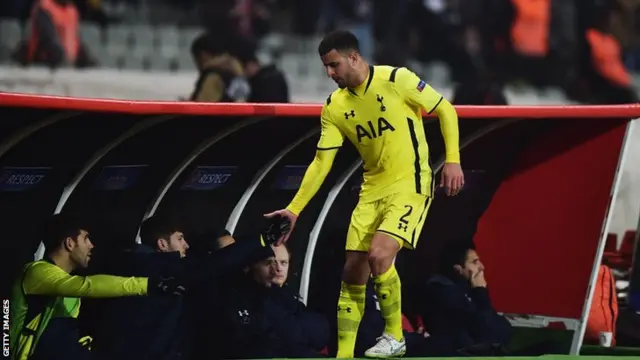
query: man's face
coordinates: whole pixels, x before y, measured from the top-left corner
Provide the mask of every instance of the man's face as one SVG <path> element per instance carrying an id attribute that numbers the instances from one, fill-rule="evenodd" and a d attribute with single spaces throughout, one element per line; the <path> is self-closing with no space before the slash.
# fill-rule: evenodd
<path id="1" fill-rule="evenodd" d="M 70 253 L 70 257 L 76 268 L 87 268 L 91 257 L 91 251 L 94 247 L 90 239 L 88 232 L 84 230 L 80 230 L 79 235 L 74 239 L 68 238 L 66 244 L 67 242 L 67 247 Z"/>
<path id="2" fill-rule="evenodd" d="M 464 266 L 456 265 L 456 269 L 460 275 L 464 277 L 465 279 L 469 280 L 481 271 L 484 271 L 484 266 L 480 260 L 478 255 L 475 250 L 468 250 Z"/>
<path id="3" fill-rule="evenodd" d="M 279 286 L 283 286 L 287 280 L 288 276 L 289 262 L 290 258 L 288 250 L 283 246 L 278 246 L 273 248 L 275 256 L 273 259 L 273 265 L 274 276 L 272 280 L 272 284 Z"/>
<path id="4" fill-rule="evenodd" d="M 276 275 L 276 273 L 274 265 L 275 261 L 275 257 L 271 257 L 256 263 L 252 265 L 250 270 L 252 278 L 259 284 L 265 287 L 271 287 L 273 281 Z"/>
<path id="5" fill-rule="evenodd" d="M 334 49 L 320 57 L 326 69 L 328 77 L 332 78 L 340 88 L 351 87 L 356 86 L 360 84 L 353 84 L 354 75 L 356 70 L 355 69 L 358 59 L 356 52 L 352 52 L 343 54 Z"/>
<path id="6" fill-rule="evenodd" d="M 185 257 L 189 248 L 189 246 L 185 239 L 184 235 L 181 231 L 177 231 L 172 233 L 168 241 L 165 239 L 159 239 L 158 244 L 159 250 L 163 252 L 179 252 L 181 257 Z"/>

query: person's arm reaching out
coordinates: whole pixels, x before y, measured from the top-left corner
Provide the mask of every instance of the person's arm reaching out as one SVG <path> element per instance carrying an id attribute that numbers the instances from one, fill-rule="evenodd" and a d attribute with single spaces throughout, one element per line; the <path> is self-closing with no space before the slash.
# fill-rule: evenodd
<path id="1" fill-rule="evenodd" d="M 459 132 L 457 112 L 451 103 L 414 73 L 406 68 L 399 68 L 396 72 L 395 77 L 396 89 L 406 102 L 413 106 L 420 107 L 429 114 L 435 112 L 439 119 L 441 131 L 445 145 L 445 165 L 442 172 L 441 186 L 446 186 L 448 195 L 453 195 L 457 194 L 464 184 L 464 179 L 460 164 Z"/>
<path id="2" fill-rule="evenodd" d="M 71 275 L 66 272 L 57 266 L 46 262 L 41 262 L 33 265 L 26 271 L 23 282 L 23 289 L 26 295 L 43 295 L 69 297 L 96 297 L 101 298 L 142 295 L 147 295 L 148 283 L 148 278 L 130 277 L 122 277 L 107 275 L 79 276 Z"/>
<path id="3" fill-rule="evenodd" d="M 344 136 L 331 120 L 325 105 L 322 112 L 321 121 L 321 135 L 317 146 L 317 150 L 313 160 L 307 169 L 303 178 L 299 189 L 291 202 L 285 209 L 276 211 L 264 216 L 271 217 L 278 215 L 286 217 L 291 221 L 291 230 L 283 236 L 279 243 L 287 241 L 293 227 L 297 218 L 319 189 L 330 171 L 336 156 L 337 150 L 341 147 L 344 140 Z"/>
<path id="4" fill-rule="evenodd" d="M 320 188 L 324 180 L 330 171 L 336 155 L 337 151 L 333 150 L 322 150 L 318 149 L 313 160 L 307 169 L 303 178 L 299 189 L 291 202 L 286 208 L 288 210 L 298 217 L 306 206 Z"/>
<path id="5" fill-rule="evenodd" d="M 286 209 L 298 217 L 308 203 L 320 188 L 324 180 L 330 171 L 336 156 L 338 149 L 342 146 L 343 140 L 343 135 L 327 115 L 328 111 L 325 108 L 321 117 L 321 136 L 317 146 L 317 150 L 314 159 L 307 169 L 304 176 L 298 191 L 291 202 Z"/>

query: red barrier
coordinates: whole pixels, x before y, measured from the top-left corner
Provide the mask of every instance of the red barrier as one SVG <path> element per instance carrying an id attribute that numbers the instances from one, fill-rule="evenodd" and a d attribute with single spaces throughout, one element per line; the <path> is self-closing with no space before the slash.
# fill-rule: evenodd
<path id="1" fill-rule="evenodd" d="M 629 119 L 640 117 L 640 104 L 604 106 L 457 106 L 460 117 L 467 119 L 553 119 L 558 121 L 540 120 L 541 128 L 535 128 L 533 139 L 523 144 L 515 158 L 515 163 L 502 179 L 479 223 L 474 239 L 487 269 L 492 298 L 499 312 L 538 315 L 572 320 L 578 324 L 578 334 L 582 333 L 585 314 L 590 303 L 589 290 L 602 255 L 608 215 L 614 182 Z M 0 108 L 17 108 L 59 110 L 93 113 L 116 113 L 146 115 L 180 115 L 298 117 L 309 117 L 315 123 L 322 107 L 317 104 L 200 104 L 192 103 L 101 100 L 10 94 L 0 94 Z M 505 144 L 520 140 L 504 134 L 495 134 L 496 141 Z M 463 168 L 466 159 L 480 151 L 490 151 L 484 144 L 472 154 L 462 149 Z M 504 126 L 513 129 L 533 122 L 516 122 Z M 485 135 L 476 132 L 468 136 L 470 143 Z M 487 133 L 499 133 L 497 127 Z"/>
<path id="2" fill-rule="evenodd" d="M 66 110 L 73 109 L 81 109 L 86 111 L 109 112 L 150 115 L 159 114 L 192 115 L 245 116 L 275 116 L 284 117 L 307 116 L 319 116 L 322 105 L 316 104 L 226 104 L 179 102 L 159 102 L 78 98 L 2 93 L 0 97 L 0 106 Z M 556 118 L 634 118 L 640 115 L 640 104 L 629 104 L 627 105 L 607 105 L 585 106 L 570 105 L 552 106 L 456 106 L 460 117 L 473 119 L 492 118 L 524 118 L 529 119 Z"/>

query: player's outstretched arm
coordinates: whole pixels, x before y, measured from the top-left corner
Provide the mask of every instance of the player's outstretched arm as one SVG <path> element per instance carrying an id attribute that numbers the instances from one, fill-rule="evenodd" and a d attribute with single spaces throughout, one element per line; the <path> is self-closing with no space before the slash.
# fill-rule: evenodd
<path id="1" fill-rule="evenodd" d="M 445 163 L 442 173 L 440 186 L 446 188 L 447 195 L 456 195 L 460 190 L 464 184 L 464 176 L 460 164 L 459 132 L 457 112 L 451 103 L 414 73 L 405 68 L 397 69 L 396 80 L 396 88 L 410 105 L 418 106 L 430 114 L 435 112 L 439 119 L 442 133 L 445 145 Z"/>
<path id="2" fill-rule="evenodd" d="M 291 202 L 287 207 L 287 209 L 296 215 L 300 214 L 312 198 L 318 191 L 331 169 L 337 153 L 337 149 L 331 149 L 329 150 L 318 150 L 315 155 L 314 159 L 307 169 L 303 178 L 299 189 Z"/>
<path id="3" fill-rule="evenodd" d="M 264 215 L 269 218 L 276 216 L 280 216 L 288 218 L 291 225 L 289 231 L 278 241 L 278 245 L 286 242 L 292 232 L 299 215 L 317 192 L 321 186 L 331 169 L 337 153 L 343 142 L 344 136 L 331 120 L 329 113 L 325 106 L 322 111 L 321 122 L 321 136 L 317 146 L 317 150 L 313 160 L 307 169 L 301 183 L 300 188 L 288 206 L 284 209 Z"/>
<path id="4" fill-rule="evenodd" d="M 33 265 L 26 271 L 23 282 L 23 289 L 26 295 L 41 295 L 71 297 L 85 297 L 104 298 L 128 296 L 137 296 L 166 293 L 180 296 L 185 290 L 181 283 L 177 279 L 167 278 L 124 277 L 108 275 L 79 276 L 69 274 L 57 266 L 46 262 L 40 262 Z"/>
<path id="5" fill-rule="evenodd" d="M 279 245 L 287 241 L 291 233 L 299 215 L 317 192 L 323 183 L 331 168 L 337 153 L 337 149 L 329 150 L 318 150 L 312 162 L 307 169 L 301 183 L 300 188 L 288 206 L 284 209 L 264 215 L 269 218 L 277 216 L 281 216 L 289 219 L 291 226 L 290 228 L 277 243 Z"/>
<path id="6" fill-rule="evenodd" d="M 106 275 L 78 276 L 69 274 L 57 266 L 45 262 L 41 262 L 33 265 L 26 271 L 23 283 L 23 287 L 26 294 L 33 295 L 43 295 L 73 297 L 113 297 L 137 295 L 147 295 L 147 290 L 148 282 L 147 278 L 125 277 Z"/>

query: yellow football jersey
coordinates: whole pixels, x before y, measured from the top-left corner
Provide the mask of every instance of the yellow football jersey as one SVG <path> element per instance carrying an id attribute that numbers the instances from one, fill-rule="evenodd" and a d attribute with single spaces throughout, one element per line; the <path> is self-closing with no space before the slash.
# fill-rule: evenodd
<path id="1" fill-rule="evenodd" d="M 369 77 L 360 86 L 354 89 L 345 88 L 334 91 L 327 100 L 323 108 L 321 118 L 321 137 L 318 143 L 318 150 L 336 148 L 341 146 L 345 137 L 352 142 L 363 159 L 364 167 L 364 181 L 360 196 L 363 201 L 375 201 L 397 192 L 410 191 L 431 196 L 431 169 L 429 165 L 429 151 L 422 120 L 422 108 L 432 113 L 444 98 L 411 71 L 405 68 L 395 68 L 388 66 L 370 66 Z"/>

